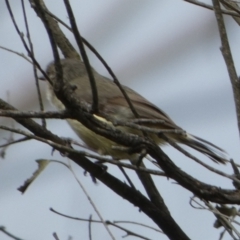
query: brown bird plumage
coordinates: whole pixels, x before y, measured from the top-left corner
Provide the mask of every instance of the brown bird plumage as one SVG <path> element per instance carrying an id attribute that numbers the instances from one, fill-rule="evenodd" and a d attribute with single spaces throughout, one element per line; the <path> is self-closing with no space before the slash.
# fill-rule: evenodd
<path id="1" fill-rule="evenodd" d="M 116 121 L 129 121 L 136 118 L 129 107 L 128 103 L 115 83 L 109 79 L 99 74 L 93 69 L 92 69 L 95 79 L 98 92 L 99 110 L 98 117 L 102 120 L 107 119 L 109 124 Z M 63 72 L 63 79 L 68 82 L 77 87 L 73 93 L 83 104 L 91 106 L 92 102 L 92 92 L 89 80 L 86 71 L 84 63 L 79 60 L 73 59 L 65 59 L 61 61 Z M 156 106 L 134 91 L 126 86 L 122 86 L 130 99 L 140 118 L 143 119 L 162 120 L 162 123 L 147 123 L 143 126 L 151 127 L 156 129 L 183 130 L 173 122 L 170 117 Z M 68 122 L 74 130 L 89 148 L 103 155 L 110 155 L 116 158 L 124 158 L 133 159 L 127 153 L 121 150 L 112 148 L 117 144 L 95 133 L 83 126 L 80 122 L 68 119 Z M 226 161 L 224 151 L 211 143 L 187 133 L 183 132 L 182 134 L 176 133 L 168 133 L 165 135 L 175 142 L 184 144 L 206 155 L 214 161 L 216 162 L 223 163 Z M 64 105 L 57 99 L 49 83 L 49 91 L 48 96 L 52 103 L 59 109 L 64 109 Z M 46 71 L 49 77 L 53 82 L 56 81 L 55 67 L 54 63 L 50 63 Z M 165 144 L 166 142 L 155 134 L 150 133 L 149 135 L 157 144 Z M 131 129 L 128 127 L 117 127 L 122 130 L 136 134 L 142 135 L 142 131 Z"/>

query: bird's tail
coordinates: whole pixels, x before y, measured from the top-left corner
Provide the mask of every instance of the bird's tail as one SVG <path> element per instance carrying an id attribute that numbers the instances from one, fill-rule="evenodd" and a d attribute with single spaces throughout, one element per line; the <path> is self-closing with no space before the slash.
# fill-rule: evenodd
<path id="1" fill-rule="evenodd" d="M 187 138 L 184 139 L 183 143 L 192 148 L 206 155 L 212 160 L 217 163 L 227 164 L 226 163 L 229 159 L 227 156 L 226 152 L 222 149 L 211 143 L 205 140 L 200 138 L 193 135 L 187 134 Z"/>

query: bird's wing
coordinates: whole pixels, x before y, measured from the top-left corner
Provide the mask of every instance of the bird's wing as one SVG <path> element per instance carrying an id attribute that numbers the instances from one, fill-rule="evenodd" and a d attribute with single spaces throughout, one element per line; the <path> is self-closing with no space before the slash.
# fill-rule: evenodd
<path id="1" fill-rule="evenodd" d="M 156 120 L 160 120 L 163 122 L 143 124 L 149 126 L 154 126 L 160 129 L 180 129 L 171 119 L 167 114 L 154 105 L 137 93 L 132 90 L 125 87 L 126 92 L 133 106 L 138 114 L 139 118 L 144 119 Z M 121 120 L 123 121 L 127 119 L 134 119 L 135 117 L 126 100 L 122 94 L 119 96 L 113 96 L 107 99 L 106 103 L 101 107 L 100 111 L 104 114 L 110 115 L 114 120 Z"/>
<path id="2" fill-rule="evenodd" d="M 114 82 L 109 79 L 102 76 L 95 72 L 95 78 L 97 78 L 96 84 L 98 92 L 99 113 L 98 114 L 100 117 L 107 118 L 111 120 L 119 120 L 124 121 L 134 119 L 135 117 L 130 108 L 126 100 L 118 87 Z M 171 119 L 169 116 L 153 104 L 147 100 L 139 94 L 126 86 L 122 85 L 123 89 L 127 94 L 139 116 L 139 118 L 145 119 L 156 120 L 160 120 L 164 122 L 161 124 L 143 124 L 145 125 L 152 126 L 156 127 L 160 129 L 180 129 Z M 81 84 L 75 91 L 76 95 L 79 99 L 84 101 L 91 106 L 92 102 L 92 92 L 90 84 L 87 76 L 81 79 Z M 71 81 L 73 85 L 79 81 L 79 79 L 75 79 Z"/>

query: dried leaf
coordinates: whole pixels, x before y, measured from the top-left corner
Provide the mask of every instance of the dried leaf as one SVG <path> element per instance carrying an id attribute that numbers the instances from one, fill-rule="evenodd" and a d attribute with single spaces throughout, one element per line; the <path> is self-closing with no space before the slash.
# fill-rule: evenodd
<path id="1" fill-rule="evenodd" d="M 25 193 L 25 192 L 29 186 L 40 174 L 48 165 L 51 161 L 52 160 L 39 159 L 37 160 L 36 161 L 38 165 L 38 169 L 33 173 L 32 177 L 26 180 L 23 185 L 18 188 L 18 189 L 22 194 Z"/>

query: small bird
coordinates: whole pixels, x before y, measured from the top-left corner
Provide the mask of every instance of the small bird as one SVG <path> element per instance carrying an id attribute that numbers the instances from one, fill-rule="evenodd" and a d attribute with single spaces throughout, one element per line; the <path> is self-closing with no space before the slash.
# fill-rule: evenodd
<path id="1" fill-rule="evenodd" d="M 207 141 L 186 132 L 172 121 L 172 119 L 163 111 L 136 92 L 129 88 L 121 85 L 128 96 L 135 109 L 138 114 L 139 119 L 143 119 L 147 121 L 138 124 L 136 120 L 135 123 L 149 128 L 161 130 L 173 130 L 169 132 L 164 133 L 169 139 L 177 143 L 184 144 L 206 155 L 215 162 L 224 164 L 227 160 L 225 156 L 225 152 L 220 148 Z M 116 84 L 109 79 L 99 74 L 93 69 L 92 70 L 95 78 L 98 95 L 98 114 L 93 116 L 113 126 L 113 123 L 118 121 L 125 122 L 132 122 L 137 119 L 130 108 L 126 100 Z M 91 106 L 93 100 L 92 97 L 92 91 L 84 63 L 80 60 L 76 59 L 62 59 L 61 62 L 63 73 L 63 81 L 67 82 L 75 87 L 73 94 L 84 106 Z M 69 119 L 67 120 L 72 128 L 88 147 L 90 149 L 102 155 L 108 155 L 118 159 L 132 159 L 137 157 L 133 156 L 119 148 L 119 145 L 104 137 L 99 135 L 82 125 L 79 121 Z M 47 95 L 49 100 L 60 110 L 64 110 L 65 108 L 61 101 L 56 96 L 51 85 L 48 82 L 48 90 Z M 53 84 L 57 81 L 54 61 L 47 66 L 46 72 Z M 117 128 L 125 132 L 143 136 L 143 131 L 124 126 L 117 126 Z M 167 144 L 166 140 L 160 137 L 155 133 L 147 133 L 148 137 L 154 141 L 159 145 Z"/>

